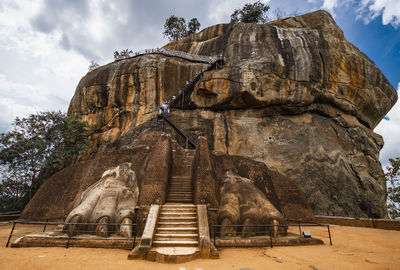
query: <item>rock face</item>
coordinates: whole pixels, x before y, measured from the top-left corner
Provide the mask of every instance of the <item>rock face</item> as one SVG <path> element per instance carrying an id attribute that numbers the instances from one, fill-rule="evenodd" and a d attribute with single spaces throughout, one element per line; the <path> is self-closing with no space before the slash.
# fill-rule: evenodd
<path id="1" fill-rule="evenodd" d="M 326 11 L 318 11 L 300 16 L 271 22 L 266 24 L 224 24 L 213 26 L 179 41 L 167 44 L 166 48 L 204 55 L 224 55 L 226 61 L 223 67 L 206 73 L 196 86 L 188 104 L 189 110 L 174 109 L 170 117 L 181 129 L 195 140 L 200 136 L 205 136 L 213 154 L 241 156 L 261 162 L 293 181 L 303 190 L 315 214 L 351 216 L 367 216 L 370 206 L 374 217 L 386 217 L 385 196 L 386 183 L 379 159 L 379 152 L 383 145 L 383 139 L 372 130 L 396 102 L 397 93 L 373 62 L 345 39 L 343 33 Z M 142 131 L 154 128 L 157 107 L 164 100 L 178 94 L 188 80 L 207 65 L 178 58 L 159 55 L 146 55 L 112 63 L 88 73 L 80 82 L 70 105 L 69 113 L 78 113 L 93 126 L 91 139 L 98 152 L 131 148 Z M 215 204 L 212 193 L 207 200 Z M 214 185 L 210 177 L 207 183 Z"/>
<path id="2" fill-rule="evenodd" d="M 131 149 L 112 151 L 96 155 L 93 159 L 65 168 L 48 179 L 35 195 L 24 210 L 20 217 L 29 220 L 64 219 L 71 224 L 64 226 L 64 231 L 70 235 L 91 232 L 104 237 L 115 232 L 121 235 L 132 237 L 131 224 L 137 223 L 139 232 L 143 230 L 149 208 L 153 204 L 164 204 L 167 200 L 168 186 L 174 169 L 171 165 L 173 156 L 172 144 L 177 144 L 161 132 L 145 131 L 129 145 Z M 314 216 L 302 190 L 287 177 L 270 169 L 263 163 L 239 156 L 233 156 L 224 154 L 214 155 L 209 150 L 207 142 L 204 138 L 200 138 L 192 164 L 194 203 L 209 206 L 208 220 L 210 226 L 217 224 L 232 225 L 245 225 L 242 229 L 229 227 L 221 229 L 222 233 L 235 234 L 239 231 L 244 234 L 254 234 L 254 230 L 261 231 L 254 224 L 273 224 L 281 226 L 272 232 L 275 236 L 279 234 L 286 234 L 286 220 L 311 220 Z M 84 226 L 80 223 L 101 223 L 102 224 Z M 186 151 L 178 146 L 175 150 Z M 180 173 L 185 172 L 182 167 Z M 104 173 L 104 165 L 107 169 Z"/>

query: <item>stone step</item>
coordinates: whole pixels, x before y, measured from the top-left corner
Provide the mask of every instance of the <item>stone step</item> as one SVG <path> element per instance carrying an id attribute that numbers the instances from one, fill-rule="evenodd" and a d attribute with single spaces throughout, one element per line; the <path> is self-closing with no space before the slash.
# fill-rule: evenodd
<path id="1" fill-rule="evenodd" d="M 174 180 L 180 179 L 183 180 L 192 180 L 191 177 L 191 175 L 173 175 L 169 177 L 171 178 L 169 179 Z"/>
<path id="2" fill-rule="evenodd" d="M 197 233 L 198 229 L 197 226 L 195 227 L 176 227 L 172 228 L 166 227 L 161 227 L 157 228 L 156 232 L 159 233 L 168 233 L 172 234 L 177 233 Z"/>
<path id="3" fill-rule="evenodd" d="M 169 202 L 193 202 L 193 198 L 189 197 L 168 197 L 167 200 Z"/>
<path id="4" fill-rule="evenodd" d="M 189 198 L 193 197 L 193 193 L 169 193 L 167 197 L 169 198 L 172 197 L 191 197 Z"/>
<path id="5" fill-rule="evenodd" d="M 170 194 L 172 195 L 168 195 L 167 198 L 170 199 L 188 198 L 191 198 L 189 199 L 193 198 L 193 195 L 191 194 Z"/>
<path id="6" fill-rule="evenodd" d="M 160 212 L 166 212 L 166 211 L 179 213 L 182 212 L 190 212 L 194 213 L 198 210 L 194 207 L 167 207 L 163 208 L 163 206 L 160 210 Z"/>
<path id="7" fill-rule="evenodd" d="M 169 207 L 165 208 L 161 208 L 161 211 L 165 211 L 178 212 L 176 213 L 181 212 L 196 212 L 196 208 L 186 207 Z"/>
<path id="8" fill-rule="evenodd" d="M 178 208 L 183 209 L 181 208 L 188 209 L 196 208 L 196 205 L 188 203 L 166 203 L 161 206 L 162 209 L 167 208 Z"/>
<path id="9" fill-rule="evenodd" d="M 188 202 L 192 203 L 193 201 L 193 199 L 167 199 L 167 202 L 172 203 L 186 202 L 190 203 Z"/>
<path id="10" fill-rule="evenodd" d="M 171 212 L 178 213 L 187 212 L 196 213 L 197 211 L 195 207 L 168 207 L 164 208 L 161 208 L 160 213 L 163 212 Z"/>
<path id="11" fill-rule="evenodd" d="M 153 241 L 198 241 L 198 237 L 197 236 L 193 237 L 167 237 L 159 236 L 155 236 Z"/>
<path id="12" fill-rule="evenodd" d="M 171 189 L 189 189 L 191 191 L 193 190 L 193 186 L 192 183 L 172 183 L 168 185 L 168 188 Z"/>
<path id="13" fill-rule="evenodd" d="M 172 185 L 174 186 L 182 184 L 191 185 L 193 184 L 193 181 L 191 180 L 182 180 L 174 179 L 176 180 L 171 180 L 168 185 Z"/>
<path id="14" fill-rule="evenodd" d="M 179 188 L 178 187 L 176 188 L 171 188 L 169 189 L 169 193 L 178 193 L 180 192 L 191 193 L 193 194 L 192 188 L 181 188 L 183 187 Z"/>
<path id="15" fill-rule="evenodd" d="M 175 185 L 184 183 L 185 184 L 191 184 L 194 182 L 190 179 L 171 179 L 169 183 L 169 185 Z"/>
<path id="16" fill-rule="evenodd" d="M 177 201 L 181 200 L 186 201 L 188 202 L 193 200 L 193 196 L 168 196 L 167 199 L 167 201 L 174 200 L 179 200 Z"/>
<path id="17" fill-rule="evenodd" d="M 192 197 L 193 195 L 193 193 L 191 192 L 170 192 L 167 197 Z"/>
<path id="18" fill-rule="evenodd" d="M 167 241 L 163 240 L 165 241 L 153 241 L 153 246 L 157 247 L 164 246 L 198 246 L 198 241 L 183 240 L 181 241 Z"/>
<path id="19" fill-rule="evenodd" d="M 184 221 L 197 221 L 197 216 L 185 217 L 176 216 L 174 217 L 169 216 L 165 217 L 161 216 L 157 219 L 159 219 L 159 221 L 175 222 Z"/>
<path id="20" fill-rule="evenodd" d="M 165 211 L 161 211 L 160 214 L 160 216 L 195 216 L 197 213 L 195 211 L 189 212 L 177 212 Z"/>
<path id="21" fill-rule="evenodd" d="M 197 226 L 197 222 L 191 222 L 185 221 L 187 222 L 158 222 L 158 228 L 169 228 L 180 227 Z"/>
<path id="22" fill-rule="evenodd" d="M 191 237 L 198 237 L 198 234 L 196 233 L 174 233 L 176 234 L 172 233 L 157 233 L 155 234 L 154 235 L 154 236 L 159 237 L 174 237 L 178 238 Z"/>
<path id="23" fill-rule="evenodd" d="M 190 185 L 182 184 L 177 184 L 175 185 L 170 185 L 168 186 L 168 190 L 181 190 L 184 192 L 193 192 L 193 187 L 190 183 Z M 185 191 L 183 191 L 184 189 Z"/>

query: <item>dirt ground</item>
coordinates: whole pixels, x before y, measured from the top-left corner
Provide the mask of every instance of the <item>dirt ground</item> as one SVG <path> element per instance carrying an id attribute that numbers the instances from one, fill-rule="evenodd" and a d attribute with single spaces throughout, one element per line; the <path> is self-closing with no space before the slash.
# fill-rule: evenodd
<path id="1" fill-rule="evenodd" d="M 372 269 L 400 269 L 400 231 L 396 231 L 339 226 L 332 226 L 333 246 L 329 246 L 329 239 L 324 236 L 325 245 L 311 246 L 282 247 L 266 248 L 248 248 L 220 249 L 220 259 L 209 260 L 199 259 L 190 262 L 178 264 L 166 264 L 137 260 L 127 260 L 128 251 L 124 250 L 72 248 L 4 248 L 11 228 L 11 224 L 0 224 L 0 270 L 10 269 L 94 269 L 98 270 L 105 269 L 149 269 L 153 270 L 162 269 L 191 270 L 220 269 L 244 270 L 259 269 L 301 269 L 305 270 L 350 269 L 361 269 L 365 270 Z"/>

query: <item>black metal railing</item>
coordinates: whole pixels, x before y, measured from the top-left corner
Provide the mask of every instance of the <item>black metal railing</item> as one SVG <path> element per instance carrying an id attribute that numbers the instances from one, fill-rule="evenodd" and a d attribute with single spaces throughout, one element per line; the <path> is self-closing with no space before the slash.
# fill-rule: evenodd
<path id="1" fill-rule="evenodd" d="M 288 231 L 288 234 L 296 235 L 298 229 L 298 233 L 301 237 L 304 230 L 301 229 L 308 228 L 310 231 L 310 228 L 327 228 L 323 232 L 327 233 L 329 238 L 329 242 L 332 247 L 332 240 L 330 228 L 329 224 L 300 224 L 289 224 L 285 225 L 281 224 L 276 225 L 272 224 L 257 224 L 235 225 L 216 225 L 212 226 L 210 230 L 211 236 L 215 246 L 217 242 L 217 238 L 222 240 L 235 239 L 254 239 L 255 236 L 257 240 L 258 239 L 269 239 L 271 249 L 273 246 L 273 235 L 276 230 L 279 234 L 279 229 L 283 228 Z M 230 228 L 235 229 L 232 231 L 223 231 L 222 228 Z M 295 228 L 296 233 L 292 232 Z M 243 230 L 248 228 L 248 231 Z"/>
<path id="2" fill-rule="evenodd" d="M 165 114 L 160 114 L 162 115 L 158 115 L 157 118 L 156 129 L 158 129 L 159 121 L 159 120 L 163 121 L 161 123 L 161 130 L 164 131 L 165 127 L 164 122 L 167 122 L 185 141 L 185 149 L 189 149 L 189 147 L 192 147 L 194 150 L 196 147 L 196 143 L 186 134 L 171 121 L 169 117 Z"/>
<path id="3" fill-rule="evenodd" d="M 199 74 L 186 85 L 183 90 L 175 99 L 171 101 L 170 106 L 171 110 L 174 108 L 183 109 L 187 108 L 190 101 L 190 97 L 194 90 L 195 85 L 199 82 L 202 77 L 203 77 L 204 73 L 212 70 L 217 69 L 222 67 L 224 63 L 224 57 L 220 56 L 221 57 L 216 58 L 214 62 L 210 63 L 210 65 L 206 70 L 202 70 Z"/>
<path id="4" fill-rule="evenodd" d="M 6 212 L 0 213 L 0 221 L 7 221 L 15 219 L 18 219 L 20 215 L 21 212 L 19 211 L 16 211 L 12 212 Z"/>
<path id="5" fill-rule="evenodd" d="M 6 245 L 8 247 L 13 237 L 29 236 L 29 234 L 39 233 L 39 236 L 33 236 L 30 238 L 40 238 L 40 233 L 54 233 L 58 232 L 59 234 L 64 236 L 67 241 L 65 247 L 66 249 L 70 246 L 71 241 L 78 240 L 82 240 L 89 239 L 83 237 L 79 235 L 69 235 L 63 231 L 66 226 L 70 225 L 74 226 L 85 227 L 85 229 L 80 229 L 76 230 L 76 233 L 87 234 L 96 234 L 96 230 L 90 230 L 90 228 L 94 228 L 99 225 L 107 226 L 108 230 L 104 231 L 107 235 L 111 235 L 116 233 L 116 228 L 123 226 L 130 226 L 132 233 L 132 237 L 90 237 L 90 240 L 115 241 L 132 241 L 131 249 L 132 247 L 132 250 L 135 246 L 137 235 L 137 231 L 138 227 L 137 224 L 126 224 L 104 223 L 71 223 L 67 222 L 31 221 L 13 221 L 13 223 Z M 61 225 L 64 227 L 62 229 L 56 228 Z"/>

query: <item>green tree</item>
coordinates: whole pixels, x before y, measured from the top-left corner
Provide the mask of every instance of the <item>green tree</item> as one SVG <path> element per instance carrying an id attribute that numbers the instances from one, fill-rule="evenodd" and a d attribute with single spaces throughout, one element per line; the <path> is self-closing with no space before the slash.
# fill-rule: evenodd
<path id="1" fill-rule="evenodd" d="M 176 41 L 181 39 L 191 34 L 196 33 L 198 29 L 199 31 L 200 26 L 200 22 L 196 19 L 198 18 L 193 18 L 189 21 L 187 25 L 186 24 L 185 19 L 182 17 L 177 17 L 173 15 L 171 15 L 166 21 L 164 25 L 164 30 L 163 35 L 169 39 L 171 41 Z"/>
<path id="2" fill-rule="evenodd" d="M 264 23 L 268 21 L 269 21 L 267 14 L 270 8 L 269 5 L 261 3 L 262 2 L 258 1 L 252 4 L 248 3 L 244 5 L 242 9 L 236 9 L 231 15 L 231 23 L 241 22 L 248 23 Z"/>
<path id="3" fill-rule="evenodd" d="M 177 17 L 173 15 L 171 15 L 166 21 L 164 25 L 164 30 L 163 35 L 169 39 L 171 41 L 176 41 L 181 39 L 187 35 L 187 31 L 185 21 L 186 20 L 182 17 Z"/>
<path id="4" fill-rule="evenodd" d="M 126 59 L 127 58 L 131 57 L 132 52 L 133 54 L 132 50 L 126 49 L 119 52 L 117 51 L 114 52 L 114 60 Z"/>
<path id="5" fill-rule="evenodd" d="M 197 32 L 198 29 L 199 31 L 200 26 L 200 22 L 196 19 L 198 18 L 192 18 L 189 22 L 187 28 L 188 28 L 187 33 L 187 35 L 193 34 Z"/>
<path id="6" fill-rule="evenodd" d="M 391 165 L 387 167 L 387 171 L 386 175 L 388 190 L 388 213 L 390 217 L 394 219 L 399 218 L 400 218 L 400 157 L 392 159 L 389 159 L 390 164 Z"/>
<path id="7" fill-rule="evenodd" d="M 91 71 L 99 67 L 100 65 L 93 60 L 92 61 L 91 59 L 90 64 L 88 68 L 89 71 Z"/>
<path id="8" fill-rule="evenodd" d="M 47 178 L 73 161 L 77 158 L 79 154 L 83 154 L 88 148 L 87 135 L 87 124 L 74 115 L 67 117 L 64 113 L 60 112 L 43 112 L 36 114 L 32 114 L 25 118 L 16 118 L 13 123 L 12 130 L 6 133 L 0 134 L 0 176 L 1 180 L 0 187 L 0 211 L 4 211 L 21 210 Z"/>

